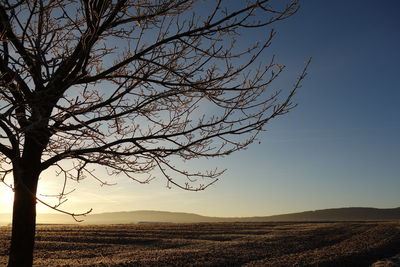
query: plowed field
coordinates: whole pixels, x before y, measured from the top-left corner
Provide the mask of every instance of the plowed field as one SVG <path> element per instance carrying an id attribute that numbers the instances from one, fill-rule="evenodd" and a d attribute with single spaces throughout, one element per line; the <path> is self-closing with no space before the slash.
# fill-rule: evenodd
<path id="1" fill-rule="evenodd" d="M 60 225 L 38 225 L 35 255 L 35 266 L 311 266 L 369 266 L 376 261 L 394 256 L 400 252 L 400 222 L 339 222 L 335 223 L 211 223 L 189 224 L 147 224 L 88 226 Z M 7 261 L 10 227 L 0 227 L 0 265 L 5 265 Z"/>

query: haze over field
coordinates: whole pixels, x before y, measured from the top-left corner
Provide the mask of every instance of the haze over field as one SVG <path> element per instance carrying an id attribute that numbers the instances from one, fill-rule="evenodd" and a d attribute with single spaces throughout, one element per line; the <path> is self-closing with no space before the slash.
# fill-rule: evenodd
<path id="1" fill-rule="evenodd" d="M 136 211 L 116 212 L 93 214 L 83 217 L 84 221 L 79 223 L 75 222 L 70 216 L 59 214 L 39 214 L 37 221 L 40 224 L 79 224 L 83 225 L 88 224 L 119 224 L 142 223 L 190 223 L 213 222 L 270 222 L 323 221 L 385 221 L 400 220 L 400 208 L 387 209 L 365 208 L 339 208 L 337 209 L 329 209 L 287 214 L 268 216 L 244 217 L 213 217 L 198 215 L 199 214 L 159 211 Z M 0 225 L 8 225 L 11 221 L 11 214 L 0 214 Z"/>

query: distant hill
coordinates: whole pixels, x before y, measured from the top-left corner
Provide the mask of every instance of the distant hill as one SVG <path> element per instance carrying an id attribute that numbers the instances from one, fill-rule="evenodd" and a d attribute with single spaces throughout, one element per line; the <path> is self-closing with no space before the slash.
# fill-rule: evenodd
<path id="1" fill-rule="evenodd" d="M 348 208 L 343 208 L 327 209 L 312 211 L 308 211 L 297 213 L 279 215 L 263 217 L 253 217 L 260 221 L 371 221 L 394 220 L 400 220 L 400 208 L 384 209 L 371 208 L 355 207 L 350 207 Z"/>
<path id="2" fill-rule="evenodd" d="M 149 223 L 164 222 L 181 223 L 204 222 L 215 222 L 220 221 L 221 218 L 210 217 L 189 213 L 174 212 L 158 211 L 152 211 L 144 210 L 142 211 L 116 212 L 95 214 L 85 217 L 85 222 L 90 223 L 104 223 L 108 224 L 113 223 Z"/>
<path id="3" fill-rule="evenodd" d="M 210 222 L 261 222 L 284 221 L 372 221 L 395 220 L 400 220 L 400 208 L 386 209 L 351 207 L 353 208 L 346 208 L 328 209 L 270 216 L 250 217 L 211 217 L 188 213 L 175 212 L 155 211 L 135 211 L 92 214 L 82 218 L 84 220 L 83 224 L 116 224 L 139 223 L 158 223 L 162 222 L 169 223 L 187 223 Z M 37 223 L 51 223 L 53 224 L 76 223 L 70 216 L 59 214 L 38 214 Z M 6 224 L 10 222 L 11 215 L 7 214 L 0 214 L 0 224 Z"/>

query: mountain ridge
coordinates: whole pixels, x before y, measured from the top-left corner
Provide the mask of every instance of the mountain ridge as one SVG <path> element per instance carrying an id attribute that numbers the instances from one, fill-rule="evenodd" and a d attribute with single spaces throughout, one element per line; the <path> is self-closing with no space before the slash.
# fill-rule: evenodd
<path id="1" fill-rule="evenodd" d="M 275 215 L 267 216 L 239 217 L 219 217 L 205 216 L 193 213 L 164 211 L 147 210 L 108 212 L 93 214 L 83 217 L 84 221 L 82 224 L 109 224 L 144 223 L 189 223 L 212 222 L 271 222 L 278 221 L 282 222 L 289 221 L 297 221 L 301 222 L 314 221 L 379 221 L 400 220 L 400 207 L 383 209 L 367 207 L 346 207 L 344 208 L 333 208 Z M 61 214 L 38 214 L 37 222 L 40 224 L 53 223 L 63 224 L 65 223 L 72 224 L 76 222 L 70 216 Z M 10 222 L 11 214 L 0 214 L 0 224 L 5 224 Z"/>

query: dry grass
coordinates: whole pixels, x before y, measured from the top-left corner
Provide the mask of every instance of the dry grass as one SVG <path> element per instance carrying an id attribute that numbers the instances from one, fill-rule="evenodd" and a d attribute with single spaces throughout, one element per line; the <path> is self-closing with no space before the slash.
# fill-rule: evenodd
<path id="1" fill-rule="evenodd" d="M 213 223 L 191 224 L 156 224 L 95 226 L 41 225 L 37 227 L 37 236 L 35 256 L 35 266 L 226 266 L 307 266 L 311 265 L 326 266 L 368 266 L 380 259 L 390 257 L 400 252 L 400 224 L 395 222 L 377 223 L 363 223 Z M 10 228 L 0 226 L 0 265 L 6 264 Z"/>

